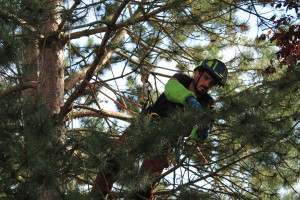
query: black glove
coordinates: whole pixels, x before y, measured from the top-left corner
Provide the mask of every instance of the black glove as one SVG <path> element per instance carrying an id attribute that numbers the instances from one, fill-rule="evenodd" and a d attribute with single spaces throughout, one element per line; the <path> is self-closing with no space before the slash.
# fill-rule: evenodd
<path id="1" fill-rule="evenodd" d="M 191 138 L 197 142 L 203 142 L 209 138 L 210 129 L 199 129 L 199 127 L 197 126 L 195 126 L 192 131 L 191 134 Z"/>

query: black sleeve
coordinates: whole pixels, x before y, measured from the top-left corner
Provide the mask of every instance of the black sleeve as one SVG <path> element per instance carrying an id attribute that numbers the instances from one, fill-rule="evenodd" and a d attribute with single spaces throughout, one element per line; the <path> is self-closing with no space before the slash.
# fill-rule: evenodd
<path id="1" fill-rule="evenodd" d="M 189 88 L 190 83 L 194 80 L 190 77 L 184 74 L 178 73 L 177 73 L 173 75 L 172 78 L 176 78 L 184 87 Z"/>
<path id="2" fill-rule="evenodd" d="M 183 106 L 181 104 L 168 101 L 164 93 L 162 93 L 158 98 L 154 105 L 149 108 L 148 113 L 155 113 L 162 117 L 166 116 L 168 112 L 172 110 L 176 107 L 180 107 L 181 109 Z M 177 73 L 173 75 L 172 78 L 176 78 L 184 87 L 188 88 L 189 86 L 189 85 L 193 79 L 186 75 L 178 73 Z"/>

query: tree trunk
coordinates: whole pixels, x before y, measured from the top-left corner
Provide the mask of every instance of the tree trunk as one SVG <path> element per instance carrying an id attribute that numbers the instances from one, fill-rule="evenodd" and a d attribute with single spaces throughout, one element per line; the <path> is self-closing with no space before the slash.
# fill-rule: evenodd
<path id="1" fill-rule="evenodd" d="M 64 56 L 64 46 L 61 41 L 57 40 L 58 41 L 52 41 L 51 43 L 44 46 L 42 48 L 40 63 L 40 74 L 38 84 L 38 93 L 41 94 L 42 99 L 48 108 L 51 114 L 58 114 L 63 103 L 64 87 L 64 70 L 63 66 Z"/>
<path id="2" fill-rule="evenodd" d="M 37 92 L 41 97 L 42 102 L 50 112 L 49 120 L 55 114 L 60 113 L 60 108 L 63 104 L 64 88 L 64 58 L 65 42 L 63 42 L 57 33 L 53 34 L 53 32 L 58 30 L 59 25 L 62 21 L 59 14 L 58 9 L 60 8 L 61 0 L 43 0 L 43 2 L 47 11 L 47 20 L 44 27 L 43 33 L 45 34 L 45 40 L 40 43 L 40 47 L 39 72 L 39 77 L 38 81 Z M 42 183 L 42 185 L 38 188 L 37 193 L 37 200 L 46 200 L 59 199 L 59 195 L 57 191 L 52 187 Z"/>
<path id="3" fill-rule="evenodd" d="M 39 63 L 40 70 L 40 74 L 38 82 L 38 93 L 41 94 L 42 99 L 48 108 L 51 114 L 59 113 L 61 107 L 63 103 L 64 89 L 64 53 L 65 45 L 63 41 L 61 41 L 58 35 L 55 35 L 48 37 L 45 34 L 45 42 L 41 46 L 41 53 Z M 49 17 L 44 28 L 44 31 L 46 34 L 57 30 L 60 23 L 61 19 L 57 11 L 57 7 L 58 9 L 61 1 L 45 1 L 45 4 L 50 8 Z"/>

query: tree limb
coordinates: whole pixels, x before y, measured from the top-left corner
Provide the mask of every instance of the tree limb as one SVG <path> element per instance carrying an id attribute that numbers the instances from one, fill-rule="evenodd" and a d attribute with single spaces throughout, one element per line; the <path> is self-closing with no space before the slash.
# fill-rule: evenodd
<path id="1" fill-rule="evenodd" d="M 144 21 L 148 21 L 149 19 L 150 18 L 158 14 L 159 13 L 169 9 L 171 6 L 171 4 L 166 4 L 166 5 L 161 7 L 156 10 L 153 11 L 147 15 L 144 15 L 139 17 L 135 19 L 131 19 L 125 22 L 122 22 L 114 25 L 115 30 L 116 29 L 119 29 L 125 27 L 127 27 L 133 24 L 140 23 Z M 102 32 L 106 32 L 109 28 L 108 26 L 104 27 L 101 27 L 90 30 L 88 29 L 70 34 L 70 39 L 74 39 L 79 38 L 83 36 L 87 36 Z M 95 24 L 100 22 L 93 22 Z"/>
<path id="2" fill-rule="evenodd" d="M 87 67 L 73 74 L 65 80 L 65 92 L 69 91 L 73 86 L 84 78 L 87 72 L 91 67 L 92 66 L 87 66 Z M 114 48 L 108 49 L 104 52 L 104 55 L 100 58 L 99 63 L 96 68 L 94 72 L 95 73 L 96 73 L 102 70 L 104 65 L 106 64 L 114 52 L 116 46 L 114 45 L 111 46 Z M 127 32 L 124 30 L 119 30 L 111 41 L 110 44 L 115 44 L 119 43 L 122 38 L 124 37 Z M 84 61 L 85 59 L 81 53 L 80 55 L 80 52 L 75 50 L 75 53 L 81 57 L 82 57 Z"/>
<path id="3" fill-rule="evenodd" d="M 125 54 L 119 51 L 115 51 L 117 54 L 125 58 L 132 63 L 136 65 L 140 65 L 140 62 L 137 61 L 131 58 Z M 154 75 L 156 75 L 164 77 L 171 78 L 172 76 L 156 72 L 152 70 L 149 71 L 149 72 Z M 148 62 L 148 65 L 149 63 L 152 67 L 153 66 L 152 64 Z M 147 70 L 145 66 L 144 65 L 145 70 Z"/>
<path id="4" fill-rule="evenodd" d="M 65 121 L 78 118 L 85 117 L 90 117 L 107 118 L 109 117 L 119 119 L 130 123 L 133 118 L 132 116 L 118 112 L 112 111 L 99 110 L 95 109 L 85 106 L 81 106 L 77 105 L 79 106 L 74 106 L 74 108 L 83 108 L 86 110 L 82 110 L 70 113 L 65 117 Z"/>
<path id="5" fill-rule="evenodd" d="M 33 27 L 29 25 L 29 23 L 20 18 L 19 18 L 15 15 L 11 13 L 6 11 L 6 10 L 1 9 L 0 12 L 0 17 L 6 19 L 10 19 L 15 22 L 17 23 L 24 28 L 30 30 L 32 32 L 37 33 L 37 30 Z M 40 38 L 44 38 L 44 36 L 43 35 L 39 35 Z"/>
<path id="6" fill-rule="evenodd" d="M 3 98 L 16 92 L 19 92 L 25 89 L 32 88 L 37 88 L 37 82 L 35 81 L 28 81 L 30 82 L 23 83 L 12 87 L 0 93 L 0 98 Z"/>
<path id="7" fill-rule="evenodd" d="M 105 57 L 106 47 L 112 32 L 118 29 L 114 29 L 115 24 L 121 12 L 126 6 L 129 1 L 130 0 L 127 0 L 122 2 L 122 3 L 113 17 L 108 27 L 109 27 L 107 31 L 104 35 L 104 36 L 100 45 L 97 49 L 97 53 L 95 57 L 94 61 L 91 66 L 87 71 L 85 76 L 87 81 L 90 81 L 97 68 L 103 57 Z M 62 120 L 65 116 L 71 109 L 71 106 L 76 99 L 83 93 L 87 84 L 86 82 L 82 82 L 75 90 L 70 96 L 69 98 L 61 108 L 60 115 L 60 119 Z M 124 31 L 123 29 L 119 29 L 118 32 L 120 32 Z"/>

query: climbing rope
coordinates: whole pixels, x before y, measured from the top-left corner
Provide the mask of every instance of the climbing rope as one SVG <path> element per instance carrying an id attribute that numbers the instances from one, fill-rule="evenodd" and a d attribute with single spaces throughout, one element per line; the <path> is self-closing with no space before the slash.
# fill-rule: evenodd
<path id="1" fill-rule="evenodd" d="M 83 80 L 92 87 L 105 96 L 114 102 L 118 105 L 125 109 L 134 114 L 138 114 L 137 113 L 126 107 L 112 98 L 110 97 L 99 89 L 92 84 L 84 77 Z M 119 94 L 115 92 L 115 93 L 119 95 Z M 124 96 L 123 98 L 125 98 Z"/>
<path id="2" fill-rule="evenodd" d="M 134 36 L 133 40 L 134 39 L 135 40 L 137 47 L 137 57 L 138 57 L 140 61 L 140 65 L 141 81 L 143 84 L 143 88 L 141 97 L 141 101 L 143 104 L 143 109 L 146 109 L 152 105 L 153 105 L 153 102 L 151 96 L 151 92 L 153 89 L 153 88 L 150 82 L 148 81 L 150 69 L 150 67 L 148 64 L 147 68 L 143 66 L 142 65 L 143 61 L 145 58 L 145 56 L 143 56 L 144 51 L 143 51 L 138 47 L 141 45 L 141 41 L 136 38 L 140 38 Z M 132 4 L 128 3 L 128 7 L 131 19 L 133 16 L 134 18 L 134 14 L 132 10 L 131 5 Z M 133 28 L 134 32 L 137 32 L 135 25 L 133 25 Z"/>
<path id="3" fill-rule="evenodd" d="M 234 200 L 234 199 L 230 194 L 230 193 L 225 185 L 226 184 L 223 184 L 219 177 L 217 175 L 213 175 L 213 177 L 219 181 L 222 185 L 225 191 L 230 197 L 232 200 Z M 204 160 L 206 164 L 207 164 L 213 174 L 213 170 L 209 164 L 208 160 L 206 158 L 202 152 L 201 151 L 199 147 L 196 148 L 199 154 Z"/>
<path id="4" fill-rule="evenodd" d="M 121 97 L 121 98 L 126 100 L 135 105 L 141 108 L 142 108 L 142 106 L 125 97 L 125 96 L 120 95 L 118 92 L 107 85 L 94 79 L 93 79 L 95 82 L 105 87 L 113 92 L 117 95 Z"/>
<path id="5" fill-rule="evenodd" d="M 150 67 L 146 67 L 148 68 L 146 69 L 142 67 L 141 70 L 141 82 L 143 83 L 143 87 L 141 99 L 143 103 L 147 103 L 145 102 L 150 99 L 150 95 L 152 90 L 153 90 L 153 88 L 151 84 L 148 80 L 149 76 Z M 144 101 L 145 97 L 147 97 L 146 101 L 145 99 Z"/>

